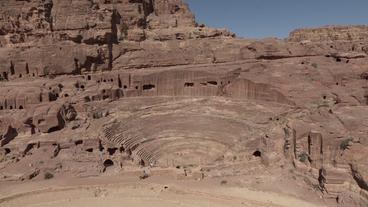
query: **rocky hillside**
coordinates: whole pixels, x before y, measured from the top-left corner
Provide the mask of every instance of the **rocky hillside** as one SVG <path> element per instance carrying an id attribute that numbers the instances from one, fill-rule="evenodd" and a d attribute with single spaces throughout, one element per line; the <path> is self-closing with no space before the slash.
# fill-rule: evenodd
<path id="1" fill-rule="evenodd" d="M 224 29 L 215 29 L 197 24 L 187 4 L 180 0 L 1 0 L 0 5 L 0 176 L 1 182 L 44 179 L 44 175 L 81 177 L 96 176 L 107 173 L 130 173 L 140 171 L 142 166 L 150 167 L 152 171 L 166 169 L 173 171 L 180 177 L 196 179 L 234 178 L 243 185 L 271 189 L 287 193 L 296 192 L 302 198 L 312 197 L 325 199 L 327 206 L 357 206 L 366 206 L 368 197 L 368 121 L 368 26 L 331 26 L 320 28 L 294 30 L 286 40 L 273 38 L 261 40 L 243 39 Z M 266 184 L 254 178 L 259 176 Z"/>
<path id="2" fill-rule="evenodd" d="M 4 52 L 0 61 L 2 72 L 10 72 L 8 76 L 43 76 L 51 74 L 78 74 L 85 72 L 109 70 L 117 68 L 135 68 L 211 62 L 214 58 L 214 50 L 220 50 L 214 47 L 215 41 L 208 49 L 206 44 L 198 39 L 233 36 L 233 34 L 225 30 L 219 30 L 202 27 L 197 27 L 194 16 L 189 10 L 187 5 L 180 1 L 150 1 L 146 0 L 136 1 L 75 0 L 43 0 L 35 1 L 1 1 L 2 10 L 0 20 L 0 44 Z M 186 44 L 179 45 L 177 40 L 186 40 Z M 168 51 L 176 51 L 180 54 L 174 55 Z M 202 53 L 206 53 L 201 57 L 197 57 Z M 8 71 L 11 66 L 13 70 Z"/>
<path id="3" fill-rule="evenodd" d="M 361 41 L 365 41 L 368 37 L 368 26 L 363 25 L 359 26 L 328 26 L 320 28 L 306 29 L 298 29 L 290 33 L 289 41 L 296 42 L 308 41 L 315 42 L 338 42 L 345 41 L 343 42 Z"/>

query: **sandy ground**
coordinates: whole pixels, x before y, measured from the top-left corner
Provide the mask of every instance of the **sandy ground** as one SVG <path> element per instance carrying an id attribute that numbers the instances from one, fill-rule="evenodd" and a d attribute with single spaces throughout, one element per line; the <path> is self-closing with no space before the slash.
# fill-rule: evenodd
<path id="1" fill-rule="evenodd" d="M 319 207 L 325 206 L 321 204 L 314 204 L 291 196 L 278 194 L 273 192 L 265 192 L 250 190 L 246 188 L 221 186 L 205 181 L 177 181 L 168 179 L 164 177 L 140 181 L 135 177 L 100 177 L 96 178 L 81 178 L 77 179 L 73 178 L 55 179 L 47 181 L 42 181 L 22 183 L 0 183 L 0 206 L 4 207 L 84 207 L 107 206 L 112 207 L 119 206 L 142 207 L 140 206 L 163 207 L 175 206 L 215 207 L 235 206 L 250 207 L 302 206 Z"/>

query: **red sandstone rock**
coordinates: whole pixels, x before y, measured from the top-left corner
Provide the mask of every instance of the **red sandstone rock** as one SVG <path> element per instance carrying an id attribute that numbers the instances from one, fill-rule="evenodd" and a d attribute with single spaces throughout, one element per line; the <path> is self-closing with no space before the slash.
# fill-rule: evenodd
<path id="1" fill-rule="evenodd" d="M 139 165 L 185 169 L 189 177 L 204 179 L 208 177 L 254 175 L 268 172 L 267 176 L 288 175 L 301 175 L 327 196 L 356 205 L 360 202 L 349 201 L 346 195 L 355 195 L 366 204 L 367 186 L 367 138 L 368 128 L 367 52 L 368 30 L 366 26 L 335 26 L 313 29 L 302 29 L 292 32 L 287 40 L 272 39 L 256 40 L 241 39 L 225 29 L 213 29 L 197 24 L 187 5 L 181 0 L 104 1 L 100 0 L 35 0 L 25 1 L 5 0 L 0 2 L 0 174 L 5 175 L 4 180 L 39 178 L 48 171 L 58 175 L 86 176 L 130 169 L 139 169 Z M 260 170 L 256 174 L 252 169 Z"/>

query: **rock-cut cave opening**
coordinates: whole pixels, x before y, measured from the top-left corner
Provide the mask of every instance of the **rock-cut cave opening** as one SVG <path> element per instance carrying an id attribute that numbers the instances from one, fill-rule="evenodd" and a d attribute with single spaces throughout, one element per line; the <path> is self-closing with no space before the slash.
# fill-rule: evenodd
<path id="1" fill-rule="evenodd" d="M 258 150 L 256 150 L 253 154 L 254 157 L 261 157 L 262 155 L 262 153 Z"/>
<path id="2" fill-rule="evenodd" d="M 114 165 L 114 162 L 110 159 L 108 159 L 104 161 L 103 164 L 105 168 L 110 167 Z"/>
<path id="3" fill-rule="evenodd" d="M 146 84 L 148 85 L 143 85 L 143 90 L 148 90 L 155 89 L 155 85 L 151 84 Z"/>

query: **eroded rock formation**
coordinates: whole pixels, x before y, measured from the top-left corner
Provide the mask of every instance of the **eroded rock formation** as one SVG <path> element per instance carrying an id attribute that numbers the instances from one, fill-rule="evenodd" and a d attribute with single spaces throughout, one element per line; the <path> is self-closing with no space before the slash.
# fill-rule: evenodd
<path id="1" fill-rule="evenodd" d="M 187 5 L 182 0 L 119 0 L 31 0 L 26 1 L 6 0 L 0 2 L 0 180 L 17 180 L 38 179 L 43 173 L 52 172 L 56 175 L 90 176 L 102 173 L 138 170 L 140 165 L 154 168 L 185 169 L 184 177 L 200 168 L 197 178 L 252 175 L 254 169 L 276 175 L 284 174 L 299 177 L 304 186 L 317 190 L 325 198 L 332 198 L 348 205 L 366 205 L 368 197 L 367 181 L 368 123 L 367 56 L 368 28 L 364 26 L 335 26 L 313 29 L 300 29 L 291 33 L 288 39 L 249 40 L 237 38 L 229 31 L 210 28 L 197 24 Z"/>

